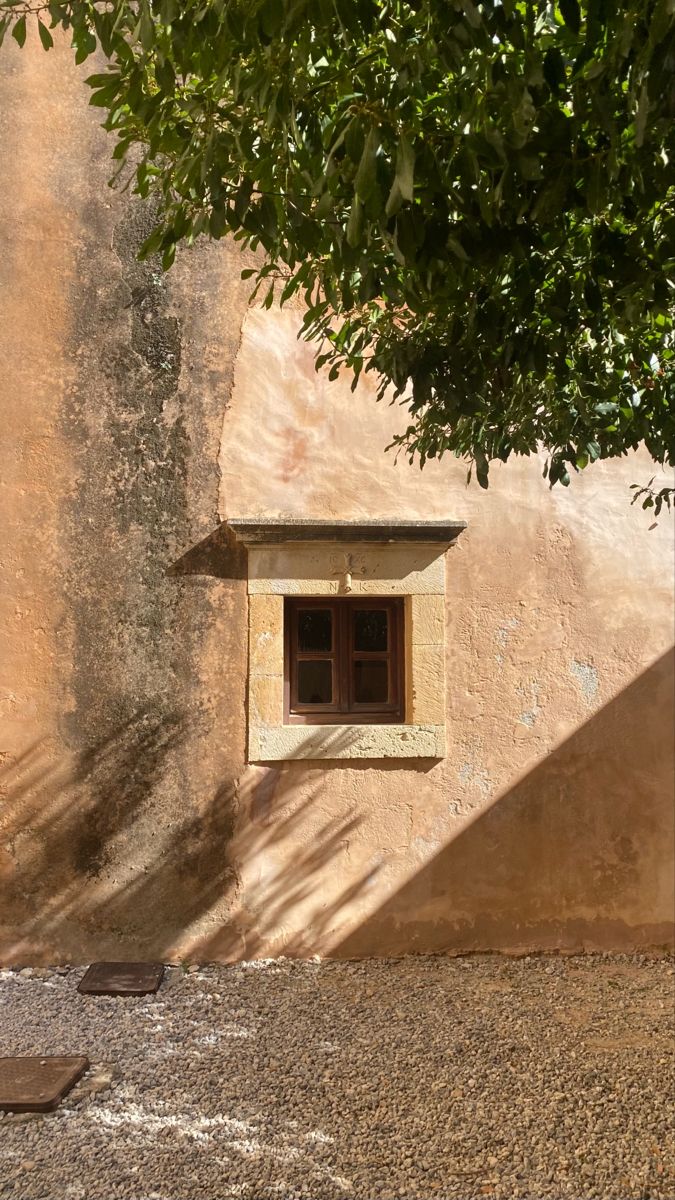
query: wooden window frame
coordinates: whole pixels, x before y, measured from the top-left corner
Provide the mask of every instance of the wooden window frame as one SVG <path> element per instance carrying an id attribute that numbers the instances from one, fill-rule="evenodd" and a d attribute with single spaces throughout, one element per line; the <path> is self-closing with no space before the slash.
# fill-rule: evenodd
<path id="1" fill-rule="evenodd" d="M 405 688 L 404 597 L 377 597 L 368 595 L 355 597 L 303 596 L 286 597 L 284 603 L 284 723 L 289 724 L 367 724 L 400 723 L 404 720 Z M 303 660 L 332 660 L 333 699 L 331 704 L 300 705 L 297 698 L 297 663 Z M 389 645 L 386 651 L 356 651 L 353 644 L 353 625 L 351 614 L 354 608 L 384 610 L 388 612 Z M 389 694 L 391 698 L 387 703 L 357 703 L 354 699 L 354 663 L 358 660 L 385 660 L 388 664 Z M 313 608 L 332 611 L 333 645 L 331 651 L 299 651 L 297 645 L 297 612 Z"/>

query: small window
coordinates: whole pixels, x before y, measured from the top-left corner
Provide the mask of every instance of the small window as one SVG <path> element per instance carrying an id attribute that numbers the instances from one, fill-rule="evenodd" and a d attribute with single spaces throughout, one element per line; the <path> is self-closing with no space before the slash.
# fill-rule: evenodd
<path id="1" fill-rule="evenodd" d="M 404 681 L 403 676 L 403 598 L 371 599 L 353 597 L 337 599 L 286 599 L 285 604 L 285 720 L 290 723 L 367 723 L 400 722 L 403 718 Z"/>

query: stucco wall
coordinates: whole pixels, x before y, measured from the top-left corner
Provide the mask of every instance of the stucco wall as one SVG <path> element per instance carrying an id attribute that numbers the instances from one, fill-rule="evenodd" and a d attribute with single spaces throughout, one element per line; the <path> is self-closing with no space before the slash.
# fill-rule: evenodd
<path id="1" fill-rule="evenodd" d="M 630 507 L 629 485 L 654 473 L 644 454 L 590 469 L 566 490 L 549 491 L 534 460 L 496 469 L 489 493 L 465 485 L 465 467 L 453 460 L 419 470 L 382 452 L 404 415 L 376 402 L 368 381 L 352 395 L 348 378 L 329 384 L 296 336 L 297 313 L 249 311 L 236 247 L 201 245 L 183 252 L 168 278 L 134 258 L 151 216 L 139 202 L 107 188 L 111 147 L 98 122 L 67 49 L 46 54 L 32 46 L 4 46 L 0 61 L 0 349 L 2 358 L 2 509 L 0 665 L 0 958 L 9 962 L 132 956 L 223 958 L 281 953 L 354 955 L 428 950 L 662 946 L 672 938 L 673 762 L 672 606 L 673 522 Z M 222 531 L 227 516 L 451 518 L 469 523 L 446 559 L 446 758 L 429 760 L 246 764 L 246 562 Z"/>

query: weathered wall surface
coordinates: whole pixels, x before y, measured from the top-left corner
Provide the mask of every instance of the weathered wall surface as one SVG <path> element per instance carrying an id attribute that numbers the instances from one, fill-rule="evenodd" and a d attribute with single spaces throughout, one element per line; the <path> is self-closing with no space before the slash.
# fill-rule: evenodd
<path id="1" fill-rule="evenodd" d="M 672 520 L 664 516 L 654 530 L 643 511 L 629 506 L 629 485 L 654 473 L 646 456 L 594 467 L 566 490 L 549 491 L 534 460 L 500 468 L 487 495 L 465 484 L 465 468 L 453 461 L 419 470 L 382 453 L 402 414 L 374 402 L 372 388 L 316 375 L 293 313 L 248 312 L 236 247 L 203 245 L 183 252 L 168 278 L 134 258 L 152 216 L 138 201 L 107 189 L 110 146 L 67 50 L 4 47 L 0 64 L 0 342 L 2 358 L 2 505 L 0 677 L 0 958 L 9 962 L 132 956 L 223 958 L 279 953 L 353 955 L 431 950 L 662 946 L 672 938 L 673 846 Z M 470 526 L 447 556 L 447 757 L 443 760 L 246 764 L 246 564 L 219 528 L 224 518 L 253 516 L 465 518 Z"/>
<path id="2" fill-rule="evenodd" d="M 152 219 L 142 206 L 108 189 L 110 147 L 67 48 L 47 55 L 32 44 L 21 54 L 12 46 L 2 54 L 0 163 L 3 201 L 0 220 L 3 512 L 0 714 L 2 763 L 0 941 L 5 959 L 116 956 L 183 948 L 201 940 L 227 918 L 237 881 L 229 851 L 244 750 L 246 600 L 240 562 L 212 532 L 218 527 L 218 450 L 247 294 L 239 278 L 237 254 L 198 252 L 167 282 L 154 265 L 138 264 L 135 253 Z"/>

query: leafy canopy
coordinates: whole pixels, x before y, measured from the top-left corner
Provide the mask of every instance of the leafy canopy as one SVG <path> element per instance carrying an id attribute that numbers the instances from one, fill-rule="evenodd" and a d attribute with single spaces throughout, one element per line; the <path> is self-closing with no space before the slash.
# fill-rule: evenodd
<path id="1" fill-rule="evenodd" d="M 255 280 L 267 306 L 300 293 L 305 307 L 303 334 L 317 344 L 318 365 L 379 373 L 379 395 L 391 386 L 410 410 L 410 424 L 396 442 L 423 463 L 449 450 L 472 461 L 484 486 L 490 461 L 547 448 L 549 480 L 569 483 L 570 471 L 644 443 L 658 463 L 675 463 L 675 173 L 675 0 L 326 0 L 51 0 L 0 0 L 0 23 L 23 45 L 27 20 L 38 20 L 41 42 L 49 49 L 55 25 L 70 29 L 78 63 L 101 46 L 110 64 L 87 80 L 117 142 L 119 173 L 132 173 L 137 193 L 158 198 L 160 222 L 143 249 L 171 265 L 178 242 L 230 234 L 263 254 Z M 648 487 L 640 492 L 657 509 L 671 494 Z"/>

